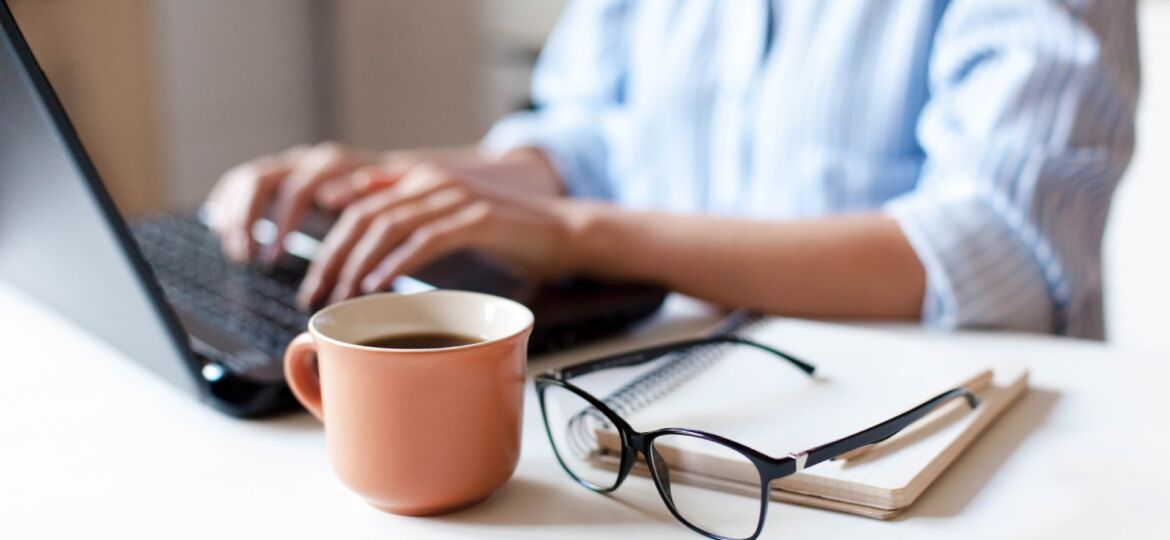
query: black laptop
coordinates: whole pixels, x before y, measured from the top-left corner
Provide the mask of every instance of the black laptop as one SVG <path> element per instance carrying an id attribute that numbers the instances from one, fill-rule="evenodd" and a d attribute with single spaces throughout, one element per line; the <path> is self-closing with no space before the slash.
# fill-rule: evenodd
<path id="1" fill-rule="evenodd" d="M 23 38 L 5 2 L 0 0 L 0 255 L 0 276 L 53 306 L 172 383 L 234 416 L 256 416 L 296 406 L 282 378 L 281 357 L 286 344 L 305 327 L 310 314 L 295 309 L 292 298 L 307 263 L 304 258 L 290 257 L 274 270 L 264 272 L 230 263 L 222 257 L 217 241 L 196 215 L 158 215 L 127 224 L 116 209 L 49 84 Z M 401 292 L 434 287 L 473 290 L 510 297 L 528 305 L 537 317 L 529 352 L 548 352 L 617 332 L 657 310 L 666 294 L 660 288 L 634 284 L 607 284 L 572 278 L 553 283 L 539 283 L 514 275 L 482 255 L 465 251 L 446 258 L 398 282 Z M 311 256 L 312 236 L 300 235 L 302 256 Z M 263 227 L 258 225 L 257 238 L 263 242 Z"/>

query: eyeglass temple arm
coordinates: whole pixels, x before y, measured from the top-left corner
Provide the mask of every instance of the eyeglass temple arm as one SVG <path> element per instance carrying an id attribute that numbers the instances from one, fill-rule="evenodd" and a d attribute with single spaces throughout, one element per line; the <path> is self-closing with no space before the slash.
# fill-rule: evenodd
<path id="1" fill-rule="evenodd" d="M 735 336 L 725 335 L 690 340 L 655 346 L 602 358 L 568 367 L 559 371 L 561 379 L 568 379 L 606 369 L 641 365 L 659 358 L 667 354 L 684 351 L 695 347 L 716 344 L 739 344 L 753 347 L 784 359 L 807 374 L 812 375 L 816 370 L 815 366 L 776 349 L 758 342 Z"/>
<path id="2" fill-rule="evenodd" d="M 862 447 L 881 442 L 891 437 L 943 405 L 957 398 L 963 398 L 972 410 L 979 405 L 978 397 L 966 388 L 960 387 L 946 391 L 915 407 L 893 418 L 865 430 L 838 440 L 808 450 L 793 456 L 797 461 L 797 471 L 840 456 Z"/>

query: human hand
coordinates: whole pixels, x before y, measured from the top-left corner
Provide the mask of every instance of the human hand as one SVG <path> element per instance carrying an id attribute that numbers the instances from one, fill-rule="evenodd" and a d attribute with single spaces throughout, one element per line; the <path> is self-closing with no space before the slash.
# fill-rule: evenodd
<path id="1" fill-rule="evenodd" d="M 298 294 L 298 303 L 305 308 L 387 288 L 395 277 L 410 272 L 443 255 L 466 248 L 485 251 L 539 276 L 557 276 L 570 270 L 573 265 L 571 254 L 572 238 L 582 220 L 586 205 L 563 198 L 530 194 L 500 186 L 489 178 L 493 175 L 483 167 L 478 175 L 473 167 L 460 169 L 429 163 L 414 166 L 400 178 L 395 167 L 375 166 L 360 171 L 376 183 L 390 186 L 358 200 L 345 209 L 316 254 Z"/>
<path id="2" fill-rule="evenodd" d="M 346 177 L 360 167 L 375 162 L 377 156 L 371 152 L 356 150 L 337 144 L 325 143 L 314 146 L 297 146 L 282 152 L 258 158 L 233 168 L 223 175 L 209 196 L 212 229 L 219 235 L 225 254 L 241 263 L 256 258 L 257 246 L 251 232 L 254 224 L 270 206 L 278 228 L 276 240 L 264 256 L 270 263 L 279 256 L 285 235 L 296 227 L 314 200 L 326 207 L 336 208 L 343 196 L 337 187 L 331 192 L 320 188 Z"/>
<path id="3" fill-rule="evenodd" d="M 474 148 L 463 147 L 405 150 L 384 153 L 355 149 L 335 143 L 322 143 L 315 146 L 298 146 L 279 153 L 261 157 L 233 168 L 223 175 L 209 196 L 212 229 L 220 236 L 225 254 L 240 263 L 256 259 L 257 246 L 251 233 L 254 222 L 269 209 L 277 227 L 275 241 L 263 255 L 264 261 L 271 265 L 281 255 L 285 236 L 296 228 L 312 204 L 331 210 L 340 210 L 355 200 L 381 188 L 423 161 L 463 166 L 469 166 L 482 160 Z M 361 168 L 376 163 L 380 166 L 376 177 L 361 173 Z"/>

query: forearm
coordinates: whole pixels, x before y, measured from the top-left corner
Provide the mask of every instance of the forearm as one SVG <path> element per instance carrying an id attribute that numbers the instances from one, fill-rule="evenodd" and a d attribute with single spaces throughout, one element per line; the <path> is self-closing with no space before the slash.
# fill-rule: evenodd
<path id="1" fill-rule="evenodd" d="M 579 220 L 571 255 L 576 271 L 601 277 L 660 282 L 680 292 L 722 304 L 755 308 L 771 313 L 818 317 L 918 318 L 925 288 L 925 270 L 894 219 L 876 214 L 793 221 L 767 221 L 631 212 L 604 205 L 590 205 Z"/>

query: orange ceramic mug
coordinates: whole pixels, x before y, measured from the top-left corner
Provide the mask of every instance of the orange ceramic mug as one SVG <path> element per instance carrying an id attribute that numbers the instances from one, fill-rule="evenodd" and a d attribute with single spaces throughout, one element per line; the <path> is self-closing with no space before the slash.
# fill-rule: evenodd
<path id="1" fill-rule="evenodd" d="M 285 375 L 297 399 L 324 423 L 329 458 L 339 479 L 373 506 L 396 514 L 419 515 L 435 514 L 469 506 L 487 497 L 511 477 L 519 458 L 527 344 L 533 321 L 533 314 L 519 303 L 485 294 L 440 290 L 408 295 L 378 294 L 354 299 L 325 308 L 310 318 L 307 331 L 293 340 L 285 354 Z M 480 339 L 470 345 L 433 349 L 392 349 L 368 347 L 359 344 L 386 335 L 451 333 Z M 317 370 L 311 361 L 316 352 Z"/>

